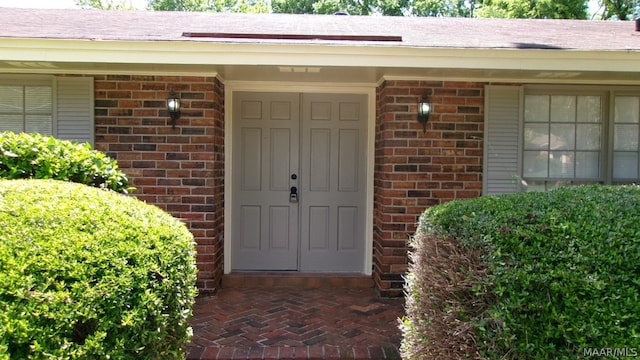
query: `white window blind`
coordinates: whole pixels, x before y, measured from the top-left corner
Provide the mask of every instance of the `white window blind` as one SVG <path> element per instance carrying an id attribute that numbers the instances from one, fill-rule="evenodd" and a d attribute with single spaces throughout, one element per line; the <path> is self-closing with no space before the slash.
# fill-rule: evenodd
<path id="1" fill-rule="evenodd" d="M 8 85 L 0 84 L 0 131 L 8 131 L 34 133 L 33 132 L 49 135 L 53 135 L 53 109 L 52 86 L 48 85 Z"/>

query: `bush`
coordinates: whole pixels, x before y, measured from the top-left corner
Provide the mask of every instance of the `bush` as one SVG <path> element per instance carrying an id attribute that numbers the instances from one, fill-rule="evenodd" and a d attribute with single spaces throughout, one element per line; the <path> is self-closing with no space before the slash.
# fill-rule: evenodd
<path id="1" fill-rule="evenodd" d="M 108 157 L 104 154 L 91 148 L 90 144 L 80 144 L 37 134 L 0 132 L 0 178 L 11 179 L 53 179 L 74 182 L 124 193 L 129 190 L 127 176 L 119 170 L 116 161 Z"/>
<path id="2" fill-rule="evenodd" d="M 130 197 L 77 184 L 51 180 L 0 180 L 0 324 L 0 359 L 95 359 L 100 358 L 123 359 L 183 359 L 192 332 L 187 322 L 192 310 L 196 276 L 193 238 L 184 224 L 157 208 Z"/>
<path id="3" fill-rule="evenodd" d="M 412 240 L 413 248 L 411 255 L 410 272 L 407 277 L 406 317 L 401 325 L 404 335 L 401 351 L 403 359 L 456 359 L 473 358 L 479 356 L 476 340 L 477 335 L 475 331 L 473 321 L 484 309 L 484 304 L 476 299 L 472 289 L 477 281 L 477 277 L 486 274 L 486 270 L 477 251 L 470 251 L 461 247 L 458 242 L 437 237 L 420 231 Z"/>
<path id="4" fill-rule="evenodd" d="M 442 305 L 441 314 L 453 309 L 458 320 L 472 324 L 480 354 L 487 358 L 525 359 L 570 358 L 582 357 L 584 349 L 616 349 L 636 354 L 640 343 L 640 235 L 640 188 L 636 186 L 584 186 L 563 188 L 546 193 L 525 193 L 456 201 L 429 209 L 422 215 L 417 237 L 413 240 L 413 256 L 420 253 L 434 237 L 445 240 L 464 250 L 465 256 L 473 258 L 476 250 L 488 273 L 475 272 L 473 266 L 460 266 L 456 275 L 467 280 L 460 286 L 450 281 L 445 292 L 427 281 L 421 282 L 413 280 L 429 263 L 413 262 L 406 293 L 416 299 L 434 296 L 444 298 L 453 293 L 472 294 L 472 298 L 462 300 L 477 312 L 470 314 Z M 405 331 L 405 339 L 417 338 L 411 333 L 418 323 L 433 321 L 429 316 L 415 316 L 428 311 L 408 304 Z M 410 358 L 417 358 L 410 350 L 429 343 L 427 338 L 422 343 L 407 341 L 402 345 Z M 471 358 L 477 354 L 467 353 Z"/>

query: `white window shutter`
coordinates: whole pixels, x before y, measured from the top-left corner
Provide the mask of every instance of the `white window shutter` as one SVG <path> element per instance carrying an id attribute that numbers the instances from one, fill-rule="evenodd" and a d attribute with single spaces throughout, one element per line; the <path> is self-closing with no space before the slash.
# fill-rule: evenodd
<path id="1" fill-rule="evenodd" d="M 89 77 L 61 77 L 56 79 L 56 96 L 57 100 L 56 113 L 56 137 L 65 140 L 74 140 L 81 143 L 94 143 L 94 86 L 93 78 Z"/>
<path id="2" fill-rule="evenodd" d="M 485 112 L 484 157 L 483 194 L 487 195 L 518 192 L 521 187 L 520 183 L 521 165 L 520 145 L 521 130 L 520 109 L 523 89 L 519 86 L 509 86 L 487 85 L 485 89 Z"/>

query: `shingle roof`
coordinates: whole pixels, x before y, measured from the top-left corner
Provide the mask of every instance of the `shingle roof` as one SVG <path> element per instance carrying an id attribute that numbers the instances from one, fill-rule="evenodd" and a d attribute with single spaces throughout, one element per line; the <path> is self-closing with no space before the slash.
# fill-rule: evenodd
<path id="1" fill-rule="evenodd" d="M 0 38 L 27 38 L 136 41 L 198 41 L 221 42 L 332 44 L 390 46 L 430 48 L 493 49 L 566 49 L 579 50 L 640 51 L 640 31 L 636 31 L 634 22 L 608 21 L 490 19 L 359 16 L 207 13 L 134 11 L 58 10 L 0 8 Z M 236 34 L 236 37 L 187 37 L 183 33 L 199 33 Z M 371 41 L 373 36 L 400 37 L 402 41 Z M 274 35 L 296 35 L 277 40 Z M 341 40 L 340 37 L 350 37 L 352 40 Z M 238 34 L 252 35 L 250 39 Z M 259 34 L 267 34 L 266 38 L 260 38 Z"/>

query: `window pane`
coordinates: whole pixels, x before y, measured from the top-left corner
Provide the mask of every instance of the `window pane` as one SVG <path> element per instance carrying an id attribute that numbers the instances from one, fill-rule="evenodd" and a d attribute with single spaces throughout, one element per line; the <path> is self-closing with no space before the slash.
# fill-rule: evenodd
<path id="1" fill-rule="evenodd" d="M 0 86 L 0 113 L 23 113 L 23 90 L 22 86 Z"/>
<path id="2" fill-rule="evenodd" d="M 52 135 L 52 115 L 26 115 L 25 132 L 30 133 L 39 133 L 45 135 Z"/>
<path id="3" fill-rule="evenodd" d="M 634 179 L 638 177 L 638 152 L 614 152 L 613 167 L 613 179 Z"/>
<path id="4" fill-rule="evenodd" d="M 527 95 L 525 98 L 525 107 L 524 122 L 549 122 L 549 97 L 545 95 Z"/>
<path id="5" fill-rule="evenodd" d="M 576 150 L 601 150 L 601 125 L 592 125 L 578 124 L 577 129 Z"/>
<path id="6" fill-rule="evenodd" d="M 52 110 L 52 92 L 50 87 L 40 86 L 41 87 L 29 86 L 25 88 L 25 112 L 30 113 L 51 114 Z"/>
<path id="7" fill-rule="evenodd" d="M 577 178 L 589 178 L 596 179 L 600 177 L 600 165 L 599 167 L 600 159 L 599 152 L 576 152 L 576 163 L 575 170 Z"/>
<path id="8" fill-rule="evenodd" d="M 551 122 L 575 122 L 576 110 L 576 100 L 575 96 L 551 96 L 550 119 Z"/>
<path id="9" fill-rule="evenodd" d="M 550 149 L 555 150 L 575 150 L 575 125 L 569 124 L 551 124 L 550 145 Z"/>
<path id="10" fill-rule="evenodd" d="M 577 119 L 578 122 L 602 122 L 601 97 L 597 96 L 578 96 Z"/>
<path id="11" fill-rule="evenodd" d="M 22 115 L 4 115 L 0 114 L 0 131 L 4 131 L 23 132 L 24 130 L 24 121 Z"/>
<path id="12" fill-rule="evenodd" d="M 523 158 L 523 172 L 524 177 L 528 177 L 545 178 L 548 176 L 548 151 L 525 151 Z"/>
<path id="13" fill-rule="evenodd" d="M 614 125 L 614 150 L 638 150 L 638 132 L 639 130 L 638 125 Z"/>
<path id="14" fill-rule="evenodd" d="M 549 177 L 556 178 L 574 178 L 574 152 L 568 152 L 554 151 L 550 153 L 549 160 Z"/>
<path id="15" fill-rule="evenodd" d="M 615 98 L 615 123 L 638 123 L 640 118 L 640 97 L 633 97 L 619 96 Z"/>
<path id="16" fill-rule="evenodd" d="M 525 149 L 530 150 L 547 150 L 549 147 L 549 124 L 525 124 L 524 135 L 524 145 Z"/>

